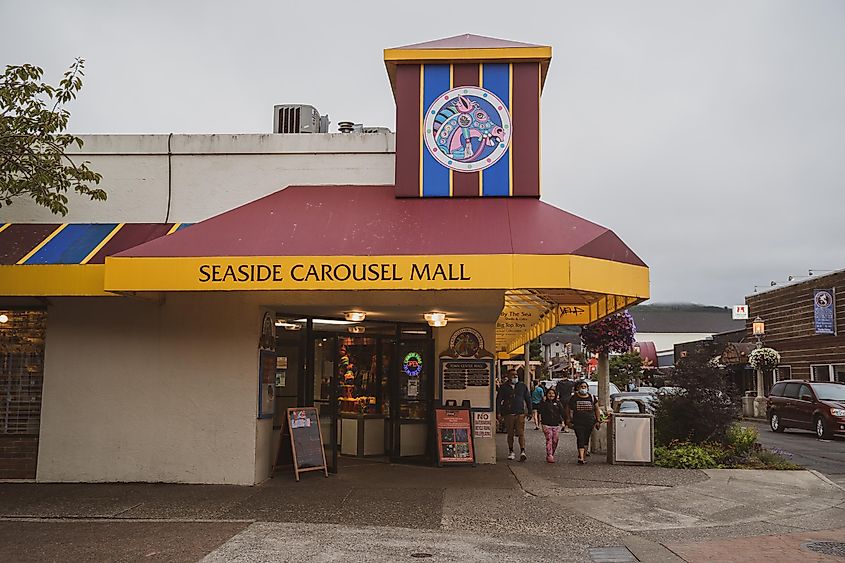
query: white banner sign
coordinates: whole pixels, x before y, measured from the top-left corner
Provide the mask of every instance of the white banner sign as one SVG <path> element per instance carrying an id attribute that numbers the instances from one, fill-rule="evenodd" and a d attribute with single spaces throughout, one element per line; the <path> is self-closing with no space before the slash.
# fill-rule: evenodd
<path id="1" fill-rule="evenodd" d="M 491 438 L 493 435 L 493 413 L 489 412 L 474 412 L 474 436 L 477 438 Z"/>
<path id="2" fill-rule="evenodd" d="M 733 320 L 746 320 L 749 318 L 748 305 L 733 305 Z"/>

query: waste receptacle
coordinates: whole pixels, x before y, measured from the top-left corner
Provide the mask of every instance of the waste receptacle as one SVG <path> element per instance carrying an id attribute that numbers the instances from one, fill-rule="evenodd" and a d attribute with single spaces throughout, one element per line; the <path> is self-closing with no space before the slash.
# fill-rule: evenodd
<path id="1" fill-rule="evenodd" d="M 611 464 L 649 465 L 653 463 L 654 437 L 654 416 L 646 412 L 645 402 L 635 398 L 640 407 L 640 413 L 619 413 L 620 403 L 615 401 L 613 407 L 614 411 L 608 422 L 608 436 L 607 461 Z"/>

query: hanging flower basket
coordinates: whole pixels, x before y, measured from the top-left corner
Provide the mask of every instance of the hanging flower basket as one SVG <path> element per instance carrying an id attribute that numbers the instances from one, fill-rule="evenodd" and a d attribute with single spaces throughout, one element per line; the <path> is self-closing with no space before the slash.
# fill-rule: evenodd
<path id="1" fill-rule="evenodd" d="M 775 349 L 765 347 L 753 350 L 749 356 L 749 363 L 754 369 L 765 370 L 771 370 L 777 367 L 780 362 L 780 355 Z"/>
<path id="2" fill-rule="evenodd" d="M 597 322 L 590 325 L 583 326 L 581 332 L 581 338 L 588 350 L 601 354 L 607 354 L 611 352 L 617 352 L 621 353 L 628 352 L 634 344 L 635 327 L 633 318 L 628 312 L 624 311 L 609 316 Z"/>

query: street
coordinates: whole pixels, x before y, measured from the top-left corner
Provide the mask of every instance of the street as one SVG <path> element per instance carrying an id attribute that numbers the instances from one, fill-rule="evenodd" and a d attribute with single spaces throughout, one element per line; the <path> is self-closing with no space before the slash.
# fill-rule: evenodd
<path id="1" fill-rule="evenodd" d="M 780 450 L 792 461 L 809 469 L 813 469 L 822 473 L 841 485 L 845 484 L 845 437 L 835 437 L 831 440 L 818 440 L 812 431 L 793 429 L 788 429 L 782 433 L 776 433 L 771 431 L 767 423 L 761 422 L 745 421 L 743 425 L 757 428 L 759 435 L 759 442 L 764 446 L 770 449 L 776 448 Z"/>

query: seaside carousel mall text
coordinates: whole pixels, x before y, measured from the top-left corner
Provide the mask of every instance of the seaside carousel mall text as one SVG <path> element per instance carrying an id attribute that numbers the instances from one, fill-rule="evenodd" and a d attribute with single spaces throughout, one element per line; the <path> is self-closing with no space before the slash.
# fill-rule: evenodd
<path id="1" fill-rule="evenodd" d="M 391 87 L 396 105 L 396 131 L 344 125 L 342 133 L 325 133 L 325 121 L 308 106 L 276 106 L 273 134 L 219 135 L 90 135 L 76 155 L 102 174 L 109 201 L 100 203 L 72 197 L 66 224 L 26 200 L 0 210 L 0 349 L 2 355 L 0 477 L 43 481 L 150 481 L 251 484 L 265 480 L 273 467 L 290 463 L 285 409 L 295 407 L 317 407 L 330 471 L 343 471 L 343 459 L 372 455 L 398 462 L 433 463 L 437 454 L 464 455 L 465 442 L 434 443 L 433 410 L 447 400 L 468 401 L 475 416 L 492 415 L 497 359 L 522 356 L 524 344 L 559 324 L 584 325 L 649 298 L 648 267 L 614 232 L 541 201 L 540 100 L 552 53 L 551 47 L 468 35 L 384 50 L 387 81 L 372 88 Z M 495 439 L 487 431 L 475 434 L 473 454 L 478 463 L 495 463 Z"/>

